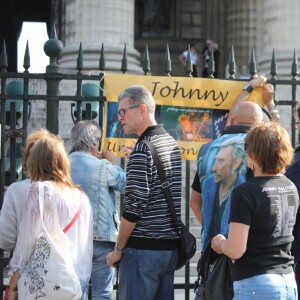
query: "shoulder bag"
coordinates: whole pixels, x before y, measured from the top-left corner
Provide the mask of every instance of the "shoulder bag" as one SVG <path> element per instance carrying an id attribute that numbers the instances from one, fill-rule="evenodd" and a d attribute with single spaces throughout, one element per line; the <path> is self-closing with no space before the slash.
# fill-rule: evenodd
<path id="1" fill-rule="evenodd" d="M 65 234 L 78 218 L 82 207 L 82 198 L 79 209 L 69 224 L 62 230 L 59 225 L 56 201 L 52 201 L 52 209 L 53 213 L 55 230 L 49 233 L 45 227 L 43 219 L 44 199 L 44 184 L 39 182 L 39 196 L 40 214 L 43 231 L 38 239 L 33 253 L 24 269 L 20 272 L 20 276 L 18 282 L 18 289 L 19 299 L 25 300 L 30 299 L 34 300 L 44 296 L 47 300 L 68 299 L 81 299 L 82 294 L 81 287 L 78 277 L 75 272 L 73 265 L 71 250 L 68 238 Z"/>
<path id="2" fill-rule="evenodd" d="M 154 161 L 162 184 L 161 186 L 166 198 L 176 230 L 180 238 L 180 242 L 178 251 L 179 255 L 177 263 L 176 270 L 182 268 L 194 255 L 196 251 L 196 238 L 190 233 L 188 229 L 182 221 L 177 220 L 176 214 L 173 202 L 169 183 L 166 179 L 162 164 L 153 144 L 148 140 L 142 140 L 148 147 L 152 155 Z"/>
<path id="3" fill-rule="evenodd" d="M 198 279 L 195 286 L 196 294 L 195 299 L 199 300 L 229 300 L 233 299 L 233 289 L 232 268 L 233 264 L 231 259 L 225 255 L 216 253 L 211 247 L 211 239 L 207 245 L 199 260 L 197 265 Z"/>

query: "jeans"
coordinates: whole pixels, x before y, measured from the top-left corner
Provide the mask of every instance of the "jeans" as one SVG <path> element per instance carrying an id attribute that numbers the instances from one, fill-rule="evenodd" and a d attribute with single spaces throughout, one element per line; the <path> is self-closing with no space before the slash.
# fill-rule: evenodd
<path id="1" fill-rule="evenodd" d="M 293 300 L 297 300 L 297 288 L 294 273 L 288 274 L 266 274 L 255 276 L 245 279 L 237 281 L 234 281 L 234 300 L 238 300 L 261 299 L 259 300 L 268 299 Z"/>
<path id="2" fill-rule="evenodd" d="M 195 296 L 194 300 L 200 300 L 200 299 L 202 292 L 203 284 L 202 286 L 201 279 L 198 283 L 197 288 L 196 286 Z M 210 276 L 211 272 L 209 270 L 207 274 L 207 280 Z"/>
<path id="3" fill-rule="evenodd" d="M 106 257 L 109 252 L 113 251 L 115 243 L 111 242 L 97 241 L 93 241 L 93 257 L 91 278 L 92 284 L 92 299 L 100 300 L 105 299 L 112 299 L 112 295 L 114 274 L 114 269 L 107 264 Z"/>
<path id="4" fill-rule="evenodd" d="M 178 257 L 178 250 L 144 250 L 129 248 L 126 247 L 119 265 L 119 300 L 174 300 L 174 274 Z"/>

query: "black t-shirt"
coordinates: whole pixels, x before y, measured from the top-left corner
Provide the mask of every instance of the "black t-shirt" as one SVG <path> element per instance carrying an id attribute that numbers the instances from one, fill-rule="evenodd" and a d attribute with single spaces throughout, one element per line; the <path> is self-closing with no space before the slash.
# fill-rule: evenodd
<path id="1" fill-rule="evenodd" d="M 220 204 L 219 193 L 216 193 L 214 201 L 214 208 L 213 210 L 214 212 L 212 216 L 211 223 L 209 227 L 209 231 L 208 236 L 213 237 L 218 234 L 220 233 L 221 223 L 222 218 L 229 195 L 228 195 L 227 199 Z M 219 189 L 219 184 L 217 189 L 218 191 Z"/>
<path id="2" fill-rule="evenodd" d="M 293 240 L 292 232 L 299 203 L 299 198 L 297 190 L 295 186 L 289 179 L 284 176 L 267 176 L 265 177 L 255 177 L 246 182 L 233 190 L 232 195 L 230 217 L 230 222 L 235 222 L 245 224 L 250 226 L 246 251 L 240 259 L 236 260 L 233 269 L 233 279 L 235 281 L 266 273 L 275 274 L 288 274 L 292 272 L 293 257 L 291 255 L 291 244 Z"/>

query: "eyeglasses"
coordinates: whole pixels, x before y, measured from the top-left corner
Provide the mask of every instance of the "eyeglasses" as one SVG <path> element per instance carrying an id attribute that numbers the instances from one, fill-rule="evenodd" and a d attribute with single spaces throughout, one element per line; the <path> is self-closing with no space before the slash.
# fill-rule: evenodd
<path id="1" fill-rule="evenodd" d="M 247 145 L 245 142 L 244 147 L 245 152 L 247 152 L 248 147 L 248 143 Z"/>
<path id="2" fill-rule="evenodd" d="M 140 106 L 140 104 L 138 104 L 136 105 L 130 106 L 126 108 L 121 108 L 123 109 L 118 110 L 117 115 L 118 113 L 118 116 L 123 118 L 125 115 L 126 111 L 130 110 L 128 109 L 136 108 Z"/>
<path id="3" fill-rule="evenodd" d="M 296 122 L 295 123 L 295 129 L 298 129 L 298 124 L 300 124 L 300 121 Z"/>

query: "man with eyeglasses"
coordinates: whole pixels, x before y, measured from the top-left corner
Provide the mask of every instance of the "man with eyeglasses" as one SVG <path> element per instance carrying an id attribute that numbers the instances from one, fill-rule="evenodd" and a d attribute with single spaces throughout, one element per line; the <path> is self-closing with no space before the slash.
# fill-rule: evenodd
<path id="1" fill-rule="evenodd" d="M 153 144 L 162 162 L 166 178 L 171 185 L 172 197 L 178 221 L 181 216 L 181 155 L 176 142 L 161 125 L 157 125 L 155 118 L 155 102 L 151 93 L 143 86 L 137 85 L 126 88 L 119 96 L 118 118 L 126 135 L 134 133 L 139 136 L 138 140 L 130 154 L 126 172 L 126 184 L 123 211 L 118 238 L 114 251 L 107 256 L 108 265 L 115 266 L 119 265 L 119 298 L 123 300 L 138 300 L 142 299 L 157 300 L 174 299 L 174 274 L 177 262 L 179 240 L 160 181 L 150 150 L 142 140 L 148 139 Z"/>
<path id="2" fill-rule="evenodd" d="M 294 257 L 294 264 L 295 262 L 294 269 L 295 275 L 298 288 L 298 299 L 300 299 L 300 213 L 298 212 L 296 219 L 296 223 L 294 227 L 293 236 L 294 234 L 294 239 L 291 250 Z M 285 175 L 296 185 L 299 195 L 300 193 L 300 145 L 295 149 L 295 153 L 293 163 L 286 171 Z M 299 103 L 296 109 L 297 122 L 295 124 L 295 128 L 297 131 L 298 139 L 298 143 L 300 143 L 300 108 Z"/>

